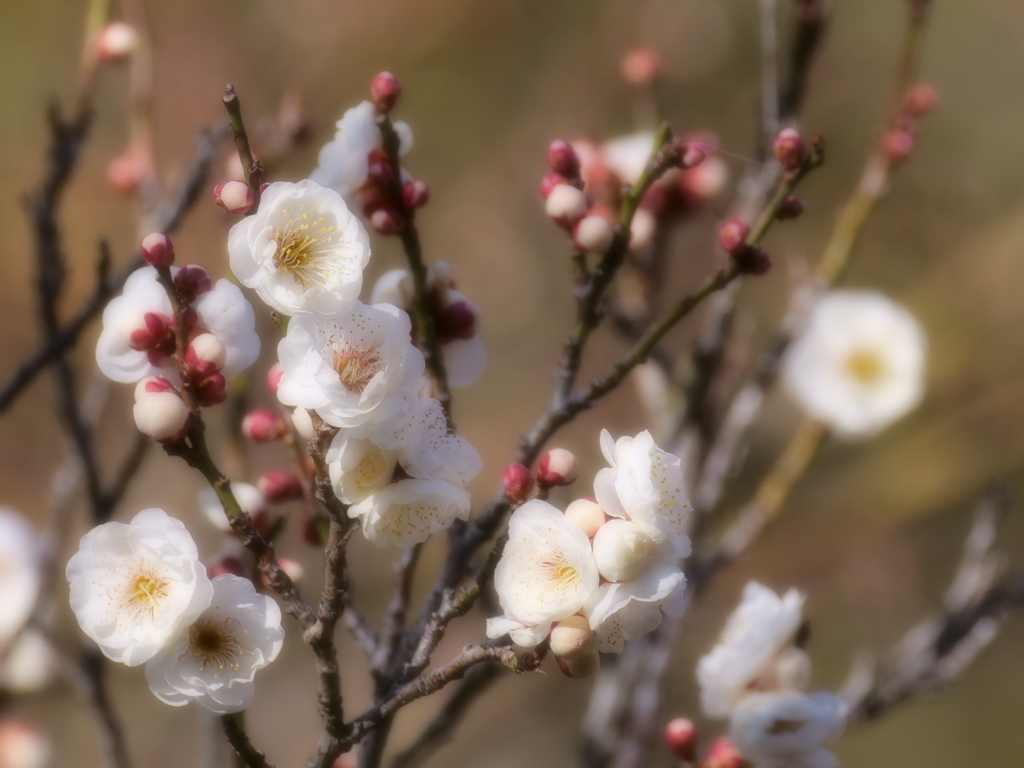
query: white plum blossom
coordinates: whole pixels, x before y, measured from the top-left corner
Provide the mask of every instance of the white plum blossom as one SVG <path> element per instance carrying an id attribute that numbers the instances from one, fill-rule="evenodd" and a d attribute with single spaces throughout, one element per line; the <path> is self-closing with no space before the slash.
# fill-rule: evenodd
<path id="1" fill-rule="evenodd" d="M 749 582 L 744 590 L 741 603 L 729 618 L 717 645 L 698 662 L 697 677 L 701 687 L 701 703 L 706 714 L 712 717 L 726 717 L 739 700 L 750 691 L 761 678 L 767 674 L 774 678 L 772 667 L 792 642 L 802 622 L 803 595 L 792 588 L 781 598 L 770 589 L 755 582 Z"/>
<path id="2" fill-rule="evenodd" d="M 45 547 L 40 537 L 22 516 L 12 509 L 0 508 L 0 646 L 9 642 L 24 626 L 32 614 L 42 582 L 42 569 L 45 557 Z"/>
<path id="3" fill-rule="evenodd" d="M 279 359 L 284 369 L 277 393 L 279 400 L 286 405 L 315 410 L 322 419 L 332 426 L 350 428 L 382 423 L 399 414 L 405 405 L 406 395 L 417 389 L 424 370 L 423 354 L 411 343 L 409 318 L 404 312 L 389 304 L 367 305 L 357 302 L 348 311 L 333 316 L 309 315 L 293 318 L 278 348 Z"/>
<path id="4" fill-rule="evenodd" d="M 656 445 L 649 431 L 645 431 L 634 437 L 623 437 L 615 442 L 607 430 L 601 430 L 601 449 L 610 466 L 597 472 L 594 483 L 595 497 L 601 508 L 610 516 L 625 519 L 642 525 L 662 549 L 664 555 L 675 559 L 687 557 L 692 549 L 686 531 L 687 518 L 692 510 L 684 484 L 682 464 L 679 458 L 664 451 Z"/>
<path id="5" fill-rule="evenodd" d="M 164 288 L 158 281 L 156 268 L 144 267 L 134 272 L 126 281 L 122 294 L 110 301 L 103 313 L 103 328 L 97 343 L 96 358 L 100 370 L 110 379 L 124 383 L 136 382 L 148 376 L 159 375 L 177 382 L 177 374 L 170 354 L 174 352 L 174 323 L 172 306 Z M 199 293 L 192 304 L 197 319 L 194 334 L 209 333 L 221 341 L 226 349 L 225 361 L 221 373 L 229 379 L 249 367 L 259 355 L 260 341 L 255 329 L 255 313 L 239 288 L 228 280 L 220 279 L 208 290 Z M 171 268 L 172 276 L 179 273 L 179 268 Z"/>
<path id="6" fill-rule="evenodd" d="M 654 131 L 644 131 L 610 140 L 601 145 L 601 156 L 606 166 L 625 184 L 633 184 L 638 181 L 653 151 L 656 136 Z"/>
<path id="7" fill-rule="evenodd" d="M 456 388 L 468 387 L 481 376 L 486 365 L 486 349 L 479 333 L 481 312 L 478 307 L 463 294 L 454 289 L 451 268 L 446 262 L 438 262 L 430 268 L 428 278 L 430 307 L 433 314 L 448 384 Z M 397 269 L 386 272 L 375 282 L 371 298 L 372 303 L 389 303 L 401 308 L 411 315 L 414 296 L 412 277 L 408 270 Z"/>
<path id="8" fill-rule="evenodd" d="M 590 541 L 584 531 L 553 506 L 541 500 L 532 500 L 519 507 L 509 519 L 508 540 L 495 571 L 494 583 L 505 618 L 489 622 L 489 633 L 516 630 L 520 638 L 513 641 L 526 645 L 533 644 L 546 637 L 552 623 L 573 616 L 584 608 L 598 589 L 600 578 L 594 559 Z"/>
<path id="9" fill-rule="evenodd" d="M 432 534 L 449 528 L 456 519 L 467 519 L 470 512 L 470 494 L 464 489 L 444 480 L 407 478 L 389 483 L 349 508 L 349 517 L 359 519 L 364 536 L 379 548 L 394 546 L 406 549 L 424 541 Z"/>
<path id="10" fill-rule="evenodd" d="M 819 300 L 811 311 L 805 331 L 794 343 L 785 359 L 784 378 L 789 391 L 807 413 L 823 422 L 840 437 L 854 439 L 875 434 L 916 406 L 923 395 L 927 340 L 921 326 L 909 312 L 880 293 L 864 290 L 837 290 L 829 293 Z"/>
<path id="11" fill-rule="evenodd" d="M 93 529 L 83 536 L 79 549 L 68 562 L 66 573 L 70 586 L 70 602 L 82 631 L 97 643 L 103 653 L 112 660 L 134 666 L 149 660 L 181 629 L 192 623 L 210 604 L 212 588 L 194 542 L 182 523 L 160 509 L 152 508 L 138 513 L 130 523 L 108 522 Z"/>
<path id="12" fill-rule="evenodd" d="M 339 499 L 348 504 L 357 504 L 392 481 L 398 461 L 398 451 L 382 448 L 368 438 L 355 438 L 347 434 L 348 430 L 341 430 L 334 439 L 326 457 L 329 463 L 329 471 L 334 490 Z"/>
<path id="13" fill-rule="evenodd" d="M 152 691 L 161 700 L 173 706 L 181 706 L 193 701 L 205 709 L 217 714 L 237 713 L 250 705 L 255 694 L 254 674 L 274 660 L 282 649 L 284 634 L 281 624 L 281 610 L 271 597 L 257 593 L 250 580 L 231 574 L 223 574 L 212 579 L 213 596 L 209 607 L 189 626 L 181 631 L 155 656 L 146 663 L 146 677 Z"/>
<path id="14" fill-rule="evenodd" d="M 362 273 L 370 257 L 369 238 L 359 218 L 352 214 L 339 194 L 309 179 L 297 183 L 274 182 L 264 192 L 257 212 L 234 225 L 229 233 L 228 246 L 231 269 L 242 284 L 254 290 L 265 303 L 284 315 L 293 316 L 321 313 L 329 315 L 348 311 L 357 300 L 362 284 Z"/>
<path id="15" fill-rule="evenodd" d="M 525 624 L 505 616 L 499 616 L 486 619 L 486 636 L 491 639 L 497 639 L 508 634 L 515 645 L 525 648 L 532 648 L 544 641 L 551 631 L 552 626 L 551 622 L 539 625 Z"/>
<path id="16" fill-rule="evenodd" d="M 840 736 L 845 726 L 847 707 L 841 698 L 828 692 L 803 693 L 784 692 L 780 693 L 754 693 L 742 698 L 733 711 L 730 723 L 730 739 L 745 758 L 759 768 L 835 768 L 839 763 L 827 747 Z"/>
<path id="17" fill-rule="evenodd" d="M 256 486 L 242 482 L 230 482 L 230 488 L 241 509 L 259 524 L 259 519 L 267 514 L 268 505 L 264 496 Z M 201 490 L 198 496 L 199 508 L 208 521 L 217 529 L 226 533 L 232 530 L 230 522 L 217 495 L 216 491 L 211 488 Z"/>
<path id="18" fill-rule="evenodd" d="M 319 154 L 318 167 L 310 174 L 310 179 L 320 185 L 334 190 L 352 203 L 356 192 L 366 184 L 371 154 L 382 149 L 382 139 L 371 102 L 365 101 L 348 110 L 337 123 L 335 137 L 322 148 Z M 399 153 L 404 156 L 412 147 L 412 131 L 405 122 L 394 122 L 394 128 L 399 137 Z"/>

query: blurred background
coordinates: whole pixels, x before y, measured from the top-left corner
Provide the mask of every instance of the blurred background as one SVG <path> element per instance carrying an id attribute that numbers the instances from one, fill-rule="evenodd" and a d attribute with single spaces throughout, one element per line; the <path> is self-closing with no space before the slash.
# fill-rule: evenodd
<path id="1" fill-rule="evenodd" d="M 286 92 L 302 94 L 313 134 L 272 169 L 272 179 L 303 179 L 343 111 L 365 98 L 371 76 L 389 68 L 404 84 L 397 116 L 412 125 L 416 143 L 405 163 L 434 193 L 419 221 L 428 259 L 453 263 L 460 289 L 483 309 L 489 366 L 479 383 L 456 394 L 455 419 L 486 463 L 472 490 L 479 501 L 493 490 L 520 434 L 540 414 L 550 393 L 550 373 L 573 312 L 564 237 L 544 216 L 537 188 L 553 138 L 613 137 L 639 128 L 630 92 L 618 77 L 620 59 L 633 45 L 651 45 L 663 55 L 666 73 L 657 99 L 662 115 L 680 130 L 711 129 L 720 137 L 734 181 L 754 154 L 759 83 L 758 3 L 751 0 L 178 0 L 145 4 L 153 39 L 157 162 L 162 178 L 175 180 L 193 152 L 196 127 L 221 120 L 223 84 L 235 82 L 249 122 L 275 115 Z M 1019 491 L 1024 450 L 1024 173 L 1024 6 L 1017 0 L 936 1 L 921 73 L 941 91 L 941 107 L 924 122 L 916 151 L 866 230 L 847 284 L 877 287 L 909 306 L 929 331 L 929 390 L 923 405 L 875 441 L 827 445 L 788 503 L 784 516 L 741 562 L 726 571 L 685 622 L 667 682 L 667 714 L 699 717 L 693 671 L 748 579 L 807 591 L 816 686 L 838 688 L 859 648 L 883 651 L 935 605 L 957 562 L 971 507 L 990 481 L 1005 476 Z M 814 72 L 802 124 L 828 139 L 828 164 L 804 185 L 807 213 L 768 236 L 778 268 L 743 289 L 744 314 L 755 326 L 754 345 L 765 341 L 787 300 L 791 269 L 817 256 L 883 119 L 905 13 L 904 0 L 834 2 L 832 24 Z M 0 9 L 0 359 L 3 380 L 37 344 L 30 235 L 21 196 L 41 179 L 47 142 L 46 105 L 71 98 L 85 13 L 85 0 L 2 1 Z M 835 750 L 846 768 L 906 765 L 1006 767 L 1020 765 L 1024 622 L 1018 616 L 950 692 L 849 731 Z M 569 680 L 551 670 L 502 682 L 470 714 L 456 739 L 432 765 L 571 765 L 589 683 Z M 125 149 L 127 68 L 113 68 L 100 78 L 93 131 L 61 212 L 72 275 L 65 306 L 70 311 L 90 290 L 98 238 L 108 238 L 119 264 L 130 258 L 138 238 L 136 203 L 110 189 L 106 166 Z M 19 509 L 42 528 L 49 517 L 48 490 L 61 443 L 50 378 L 43 376 L 0 420 L 0 504 Z M 248 724 L 280 767 L 301 764 L 318 734 L 312 660 L 293 631 L 281 659 L 264 672 Z M 137 766 L 194 766 L 205 728 L 194 708 L 169 709 L 150 695 L 141 671 L 113 665 L 114 694 Z M 208 556 L 223 546 L 197 509 L 198 476 L 154 450 L 118 514 L 124 520 L 143 507 L 160 506 L 186 521 Z M 93 722 L 65 684 L 10 705 L 52 733 L 58 765 L 98 766 Z M 581 495 L 600 464 L 598 429 L 633 434 L 646 426 L 634 392 L 628 385 L 556 440 L 582 458 Z M 727 207 L 727 192 L 674 238 L 668 295 L 679 295 L 711 269 L 715 226 Z M 174 239 L 179 259 L 228 277 L 225 242 L 231 219 L 204 196 Z M 742 504 L 788 438 L 798 415 L 784 394 L 775 394 L 753 434 L 747 462 L 727 505 Z M 372 621 L 380 618 L 390 587 L 387 558 L 359 537 L 353 539 L 354 592 Z M 112 463 L 132 445 L 131 387 L 114 387 L 101 423 L 101 447 Z M 342 637 L 346 712 L 355 713 L 370 695 L 362 656 Z M 243 458 L 221 444 L 234 477 L 243 480 L 287 461 L 280 446 L 259 447 Z M 306 591 L 319 589 L 319 556 L 288 531 L 281 550 L 306 564 Z M 483 635 L 483 617 L 475 612 L 453 627 L 436 661 Z M 437 702 L 429 698 L 403 711 L 392 743 L 398 748 L 416 733 Z M 261 378 L 271 359 L 276 331 L 264 317 L 264 357 L 253 370 L 252 399 L 270 403 Z M 376 237 L 369 279 L 401 262 L 396 243 Z M 1021 504 L 1006 523 L 1003 546 L 1018 562 L 1024 555 Z M 622 347 L 609 333 L 598 336 L 584 370 L 597 370 Z M 700 325 L 696 318 L 672 334 L 669 346 L 684 353 Z M 93 327 L 76 354 L 86 383 L 92 374 Z M 442 551 L 433 541 L 419 585 L 424 589 Z M 223 178 L 227 146 L 214 174 Z"/>

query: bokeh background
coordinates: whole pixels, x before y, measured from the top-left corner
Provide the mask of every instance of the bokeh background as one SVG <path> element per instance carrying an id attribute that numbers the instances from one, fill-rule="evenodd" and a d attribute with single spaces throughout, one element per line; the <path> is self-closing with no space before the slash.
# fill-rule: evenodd
<path id="1" fill-rule="evenodd" d="M 180 0 L 146 4 L 154 43 L 159 170 L 172 181 L 193 150 L 196 127 L 220 119 L 223 83 L 235 82 L 250 120 L 273 115 L 286 91 L 303 94 L 314 135 L 273 170 L 274 179 L 304 178 L 343 110 L 364 99 L 370 77 L 386 67 L 400 76 L 405 91 L 397 114 L 413 126 L 416 144 L 406 164 L 432 186 L 433 200 L 419 220 L 427 254 L 454 264 L 460 287 L 482 307 L 490 360 L 483 380 L 456 395 L 456 421 L 484 457 L 485 469 L 472 488 L 480 500 L 492 490 L 519 434 L 540 412 L 550 390 L 550 372 L 572 312 L 564 238 L 543 216 L 537 193 L 547 142 L 558 137 L 619 135 L 637 128 L 630 93 L 618 78 L 619 59 L 634 44 L 653 45 L 667 62 L 659 107 L 680 131 L 707 127 L 720 135 L 734 178 L 743 173 L 754 143 L 758 88 L 758 4 L 753 0 Z M 909 306 L 927 327 L 932 348 L 925 404 L 877 440 L 855 445 L 829 443 L 798 487 L 782 518 L 743 561 L 726 571 L 685 623 L 667 684 L 668 713 L 698 716 L 693 668 L 749 578 L 808 592 L 816 685 L 838 687 L 858 648 L 884 650 L 935 603 L 954 567 L 973 502 L 992 478 L 1007 477 L 1018 488 L 1024 448 L 1024 173 L 1024 8 L 1018 0 L 936 0 L 922 71 L 942 92 L 941 108 L 924 123 L 916 153 L 865 232 L 848 284 L 881 288 Z M 816 258 L 883 117 L 906 4 L 901 0 L 834 2 L 833 24 L 813 75 L 803 125 L 828 137 L 828 164 L 805 185 L 808 212 L 769 236 L 779 268 L 745 288 L 743 300 L 758 343 L 768 335 L 787 297 L 789 267 Z M 30 236 L 21 200 L 43 173 L 46 102 L 71 95 L 85 9 L 85 0 L 1 1 L 0 9 L 0 366 L 4 379 L 36 344 Z M 879 723 L 854 728 L 836 750 L 846 768 L 917 765 L 1010 767 L 1020 765 L 1024 622 L 1013 617 L 995 643 L 953 689 L 939 698 L 902 707 Z M 572 765 L 579 722 L 590 686 L 549 673 L 504 680 L 468 717 L 457 740 L 432 765 Z M 138 237 L 136 204 L 109 189 L 104 170 L 126 143 L 126 69 L 104 72 L 97 96 L 94 129 L 61 213 L 72 271 L 67 308 L 88 294 L 98 238 L 110 239 L 116 259 L 127 260 Z M 42 377 L 0 421 L 0 501 L 46 526 L 50 481 L 61 443 L 49 379 Z M 311 660 L 293 631 L 280 660 L 261 675 L 260 694 L 248 720 L 259 742 L 281 766 L 300 765 L 318 732 Z M 115 667 L 111 674 L 137 766 L 192 766 L 210 729 L 192 708 L 169 709 L 149 695 L 141 671 Z M 209 556 L 222 544 L 196 510 L 197 477 L 154 450 L 119 515 L 158 505 L 185 519 Z M 66 685 L 12 704 L 52 732 L 59 765 L 98 766 L 92 722 Z M 628 386 L 558 438 L 582 458 L 584 486 L 599 466 L 598 429 L 633 433 L 645 425 L 634 394 Z M 226 276 L 226 215 L 204 197 L 175 239 L 179 257 Z M 730 504 L 742 502 L 790 434 L 797 413 L 784 396 L 775 395 L 756 431 Z M 688 223 L 673 244 L 670 292 L 680 293 L 706 273 L 724 200 Z M 387 599 L 387 558 L 355 537 L 353 578 L 357 597 L 375 620 Z M 130 387 L 115 387 L 101 423 L 103 453 L 113 462 L 133 441 Z M 360 654 L 342 639 L 348 713 L 365 703 L 369 690 Z M 286 461 L 276 446 L 239 456 L 220 446 L 238 479 Z M 436 659 L 483 635 L 482 615 L 474 613 L 454 627 Z M 307 590 L 318 589 L 318 557 L 289 532 L 282 549 L 307 564 Z M 400 747 L 436 705 L 427 699 L 404 712 L 393 740 Z M 376 238 L 371 276 L 400 263 L 395 243 Z M 1024 554 L 1019 508 L 1006 523 L 1004 546 L 1019 563 Z M 600 336 L 586 366 L 595 370 L 621 347 L 614 337 Z M 91 375 L 93 328 L 77 355 L 86 382 Z M 253 400 L 270 402 L 260 379 L 270 360 L 266 352 L 252 384 Z M 671 346 L 685 352 L 698 322 L 673 333 Z M 430 548 L 424 573 L 437 564 L 437 546 Z"/>

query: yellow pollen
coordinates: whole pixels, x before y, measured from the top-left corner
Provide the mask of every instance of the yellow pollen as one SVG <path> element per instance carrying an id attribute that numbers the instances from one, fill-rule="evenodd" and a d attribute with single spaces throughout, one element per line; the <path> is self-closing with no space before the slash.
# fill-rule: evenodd
<path id="1" fill-rule="evenodd" d="M 346 345 L 335 350 L 333 360 L 333 367 L 338 374 L 342 384 L 350 391 L 360 395 L 380 369 L 380 359 L 375 349 L 362 349 Z"/>
<path id="2" fill-rule="evenodd" d="M 121 607 L 132 613 L 147 613 L 154 616 L 161 607 L 162 602 L 168 595 L 168 581 L 158 576 L 147 568 L 142 567 L 127 584 L 122 594 L 121 601 Z"/>
<path id="3" fill-rule="evenodd" d="M 279 229 L 274 238 L 277 248 L 274 257 L 275 266 L 295 278 L 305 290 L 308 282 L 323 285 L 335 270 L 334 240 L 337 232 L 336 227 L 325 225 L 326 217 L 322 216 L 314 219 L 300 208 L 300 214 L 287 222 L 283 229 Z"/>
<path id="4" fill-rule="evenodd" d="M 871 384 L 877 381 L 884 373 L 884 362 L 876 352 L 866 349 L 857 349 L 846 358 L 845 364 L 848 374 L 862 384 Z"/>

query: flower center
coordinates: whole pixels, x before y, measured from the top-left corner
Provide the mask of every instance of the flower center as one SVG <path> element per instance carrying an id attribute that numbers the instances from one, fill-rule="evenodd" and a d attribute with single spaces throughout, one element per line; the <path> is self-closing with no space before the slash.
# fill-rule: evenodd
<path id="1" fill-rule="evenodd" d="M 332 366 L 337 373 L 344 387 L 351 392 L 361 394 L 372 379 L 380 371 L 381 365 L 380 357 L 376 348 L 364 349 L 347 344 L 335 347 L 333 357 Z"/>
<path id="2" fill-rule="evenodd" d="M 326 225 L 327 217 L 317 216 L 315 207 L 309 213 L 303 204 L 299 209 L 298 215 L 288 220 L 284 227 L 278 230 L 274 237 L 277 247 L 274 257 L 275 266 L 296 279 L 305 291 L 309 284 L 324 285 L 337 270 L 335 249 L 336 227 Z M 289 209 L 285 209 L 283 213 L 288 214 Z"/>
<path id="3" fill-rule="evenodd" d="M 148 614 L 153 617 L 160 609 L 164 599 L 169 595 L 169 584 L 168 580 L 157 575 L 147 567 L 141 566 L 128 581 L 122 595 L 121 604 L 122 608 L 133 614 Z"/>
<path id="4" fill-rule="evenodd" d="M 540 563 L 546 572 L 548 579 L 552 582 L 555 589 L 564 592 L 569 592 L 578 589 L 582 580 L 581 576 L 577 570 L 569 564 L 561 554 L 551 554 Z"/>
<path id="5" fill-rule="evenodd" d="M 806 721 L 778 719 L 773 722 L 765 731 L 771 735 L 781 735 L 800 731 L 806 723 Z"/>
<path id="6" fill-rule="evenodd" d="M 241 653 L 241 648 L 231 630 L 234 622 L 231 618 L 218 622 L 201 618 L 189 628 L 189 654 L 200 658 L 201 669 L 205 669 L 208 664 L 216 664 L 219 670 L 227 667 L 238 669 L 238 658 Z"/>
<path id="7" fill-rule="evenodd" d="M 846 358 L 845 365 L 847 373 L 860 383 L 865 384 L 873 384 L 881 378 L 885 371 L 884 361 L 876 351 L 868 349 L 859 349 L 854 351 Z"/>

